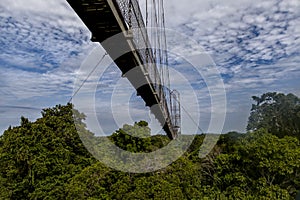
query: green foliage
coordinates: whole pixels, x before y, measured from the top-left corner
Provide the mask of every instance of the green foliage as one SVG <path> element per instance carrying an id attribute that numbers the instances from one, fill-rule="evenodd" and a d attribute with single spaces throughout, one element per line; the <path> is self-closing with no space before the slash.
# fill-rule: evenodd
<path id="1" fill-rule="evenodd" d="M 95 163 L 95 164 L 86 168 L 80 173 L 73 177 L 69 184 L 67 184 L 66 189 L 67 193 L 66 195 L 66 199 L 87 199 L 93 197 L 102 199 L 106 199 L 107 198 L 109 194 L 106 188 L 107 187 L 109 187 L 111 175 L 111 170 L 100 163 Z"/>
<path id="2" fill-rule="evenodd" d="M 149 149 L 151 142 L 151 137 L 150 139 L 151 134 L 150 129 L 146 124 L 146 126 L 141 122 L 139 123 L 135 123 L 134 126 L 129 125 L 125 124 L 122 129 L 120 129 L 113 134 L 109 137 L 117 146 L 127 151 L 134 152 L 148 152 L 152 151 Z"/>
<path id="3" fill-rule="evenodd" d="M 86 199 L 90 198 L 101 199 L 192 199 L 189 197 L 194 197 L 201 196 L 201 185 L 198 167 L 194 166 L 192 162 L 185 158 L 180 159 L 165 169 L 157 172 L 142 174 L 133 174 L 115 171 L 104 166 L 100 163 L 96 163 L 90 167 L 88 167 L 79 174 L 75 176 L 67 187 L 68 194 L 67 199 Z"/>
<path id="4" fill-rule="evenodd" d="M 232 194 L 232 190 L 238 190 L 250 195 L 267 199 L 288 199 L 295 195 L 296 190 L 300 188 L 299 182 L 300 178 L 300 146 L 299 141 L 295 138 L 287 136 L 283 138 L 279 138 L 262 130 L 248 134 L 238 142 L 240 143 L 236 146 L 235 151 L 229 154 L 220 154 L 215 161 L 216 172 L 214 175 L 215 185 L 226 194 Z"/>
<path id="5" fill-rule="evenodd" d="M 222 147 L 222 152 L 224 153 L 228 153 L 232 152 L 240 140 L 241 139 L 246 135 L 236 132 L 229 132 L 226 134 L 222 134 L 219 139 L 217 144 Z"/>
<path id="6" fill-rule="evenodd" d="M 139 121 L 141 122 L 135 123 L 133 126 L 126 124 L 122 126 L 124 127 L 118 130 L 110 136 L 109 137 L 110 140 L 116 145 L 122 149 L 127 151 L 134 152 L 151 152 L 163 147 L 167 145 L 170 140 L 167 137 L 159 135 L 153 136 L 151 138 L 151 131 L 149 127 L 148 128 L 148 123 L 144 121 Z"/>
<path id="7" fill-rule="evenodd" d="M 100 149 L 104 137 L 98 138 L 88 131 L 84 123 L 85 115 L 75 110 L 71 104 L 64 106 L 59 106 L 42 110 L 42 117 L 34 122 L 30 122 L 26 117 L 21 117 L 20 127 L 9 127 L 0 138 L 0 199 L 113 199 L 217 199 L 221 200 L 230 199 L 264 199 L 268 200 L 279 199 L 294 199 L 300 188 L 300 157 L 299 124 L 300 113 L 298 97 L 290 94 L 286 95 L 274 93 L 268 93 L 258 97 L 252 97 L 257 103 L 253 106 L 249 121 L 248 129 L 252 132 L 245 134 L 231 132 L 220 136 L 218 143 L 205 158 L 199 158 L 199 151 L 206 135 L 183 135 L 180 140 L 185 141 L 194 138 L 186 153 L 175 162 L 161 170 L 144 174 L 134 174 L 117 171 L 108 167 L 92 158 L 82 143 L 76 130 L 80 130 L 80 137 L 92 138 L 96 142 L 89 145 L 98 145 Z M 142 152 L 152 152 L 165 146 L 170 142 L 167 136 L 160 135 L 152 136 L 147 122 L 141 121 L 131 125 L 125 125 L 107 138 L 124 150 L 137 153 Z M 212 134 L 210 137 L 213 143 L 219 136 Z M 173 156 L 172 152 L 167 156 Z"/>
<path id="8" fill-rule="evenodd" d="M 268 93 L 264 94 L 260 97 L 253 96 L 252 98 L 256 103 L 252 105 L 251 113 L 249 119 L 248 123 L 247 130 L 254 131 L 263 128 L 269 132 L 274 134 L 280 137 L 284 137 L 286 135 L 295 136 L 300 138 L 300 99 L 296 96 L 292 94 L 285 95 L 281 93 L 277 93 Z"/>
<path id="9" fill-rule="evenodd" d="M 92 163 L 93 160 L 82 144 L 80 139 L 77 134 L 73 121 L 72 104 L 65 106 L 57 106 L 53 108 L 44 109 L 42 113 L 42 117 L 35 122 L 31 122 L 23 116 L 21 119 L 21 126 L 8 129 L 0 138 L 0 187 L 1 191 L 0 195 L 0 199 L 26 199 L 63 198 L 65 190 L 64 185 L 73 176 L 78 173 L 84 168 Z M 76 119 L 83 120 L 83 114 Z"/>

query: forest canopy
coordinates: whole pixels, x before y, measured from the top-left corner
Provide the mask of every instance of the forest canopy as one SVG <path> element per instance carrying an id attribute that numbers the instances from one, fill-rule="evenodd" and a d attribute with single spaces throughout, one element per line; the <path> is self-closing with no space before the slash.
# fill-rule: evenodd
<path id="1" fill-rule="evenodd" d="M 143 174 L 126 173 L 109 168 L 97 160 L 88 152 L 78 136 L 74 122 L 79 123 L 89 137 L 94 137 L 94 134 L 87 130 L 84 123 L 85 115 L 75 110 L 72 104 L 60 105 L 42 110 L 42 117 L 33 122 L 22 116 L 20 126 L 8 128 L 0 138 L 0 199 L 294 199 L 300 189 L 300 164 L 299 119 L 300 115 L 299 98 L 293 94 L 267 93 L 259 97 L 253 97 L 254 102 L 249 119 L 248 133 L 244 134 L 233 132 L 222 135 L 213 150 L 204 158 L 199 158 L 199 150 L 205 135 L 196 135 L 195 139 L 184 155 L 175 162 L 161 170 Z M 133 152 L 151 152 L 163 147 L 170 142 L 167 136 L 159 135 L 152 136 L 147 122 L 141 121 L 131 125 L 125 125 L 108 137 L 114 144 L 125 150 Z M 135 137 L 139 134 L 143 134 L 143 138 Z"/>

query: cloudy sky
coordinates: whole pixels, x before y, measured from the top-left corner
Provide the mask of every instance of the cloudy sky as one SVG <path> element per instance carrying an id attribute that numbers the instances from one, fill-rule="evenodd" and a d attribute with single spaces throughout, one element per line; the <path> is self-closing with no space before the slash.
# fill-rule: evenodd
<path id="1" fill-rule="evenodd" d="M 203 70 L 200 65 L 194 68 L 178 55 L 191 55 L 197 52 L 204 52 L 211 57 L 224 84 L 226 95 L 226 118 L 223 133 L 232 130 L 244 132 L 251 107 L 251 96 L 271 91 L 300 94 L 300 0 L 267 0 L 263 1 L 249 0 L 229 1 L 211 0 L 195 0 L 191 1 L 171 0 L 165 2 L 166 26 L 169 30 L 168 43 L 170 50 L 170 75 L 172 85 L 180 91 L 183 107 L 189 114 L 183 112 L 183 123 L 191 127 L 193 123 L 188 115 L 195 116 L 200 113 L 199 126 L 206 132 L 212 113 L 218 112 L 211 107 L 213 103 L 204 77 L 195 76 L 195 70 Z M 76 89 L 100 59 L 104 51 L 100 45 L 90 42 L 91 34 L 65 0 L 53 0 L 49 1 L 39 0 L 0 0 L 0 92 L 1 96 L 0 105 L 0 132 L 4 131 L 9 125 L 17 126 L 21 115 L 33 120 L 39 117 L 42 108 L 51 107 L 57 104 L 66 104 Z M 121 74 L 107 56 L 98 68 L 105 67 L 104 73 L 100 78 L 96 76 L 87 81 L 86 88 L 96 80 L 97 85 L 95 110 L 105 132 L 110 133 L 117 129 L 119 125 L 141 119 L 153 121 L 141 100 L 135 97 L 134 91 L 125 79 L 120 78 Z M 177 81 L 186 78 L 186 87 L 181 87 L 183 82 Z M 81 66 L 86 66 L 83 72 Z M 154 121 L 153 128 L 157 128 Z M 183 38 L 188 38 L 189 42 Z"/>

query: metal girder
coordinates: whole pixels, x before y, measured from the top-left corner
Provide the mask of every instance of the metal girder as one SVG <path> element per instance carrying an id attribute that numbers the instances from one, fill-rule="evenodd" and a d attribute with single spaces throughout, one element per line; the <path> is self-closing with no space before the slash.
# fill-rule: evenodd
<path id="1" fill-rule="evenodd" d="M 153 55 L 143 19 L 137 0 L 67 0 L 68 2 L 92 33 L 92 38 L 90 39 L 94 42 L 99 42 L 111 57 L 122 72 L 136 89 L 138 94 L 150 108 L 152 112 L 161 124 L 170 139 L 175 139 L 177 136 L 177 131 L 174 129 L 169 109 L 163 92 L 160 86 L 162 82 L 161 81 L 157 71 L 156 62 Z M 122 40 L 117 44 L 111 44 L 104 41 L 122 32 L 129 34 L 124 34 Z M 121 56 L 115 56 L 119 50 L 120 45 L 129 52 Z M 157 105 L 159 109 L 151 109 L 155 105 Z M 141 87 L 140 83 L 145 83 Z"/>

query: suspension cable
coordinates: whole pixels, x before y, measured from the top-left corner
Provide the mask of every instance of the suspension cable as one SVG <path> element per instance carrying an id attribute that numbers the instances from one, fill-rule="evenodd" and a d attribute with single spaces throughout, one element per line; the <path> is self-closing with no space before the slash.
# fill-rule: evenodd
<path id="1" fill-rule="evenodd" d="M 82 83 L 78 89 L 76 91 L 71 97 L 68 102 L 69 103 L 70 103 L 80 90 L 89 78 L 100 64 L 104 59 L 106 55 L 109 55 L 105 52 L 101 59 L 99 61 L 95 66 L 91 72 L 90 72 L 86 78 Z"/>
<path id="2" fill-rule="evenodd" d="M 165 15 L 164 0 L 146 0 L 146 25 L 151 24 L 150 39 L 153 49 L 152 51 L 154 56 L 154 61 L 157 65 L 157 67 L 154 71 L 154 80 L 158 87 L 155 87 L 163 104 L 167 106 L 171 101 L 171 96 L 168 92 L 168 89 L 170 89 L 170 77 L 168 65 L 169 65 L 168 59 L 169 59 L 168 55 L 167 46 L 166 32 L 165 21 Z M 149 17 L 149 12 L 150 14 L 150 20 Z"/>
<path id="3" fill-rule="evenodd" d="M 148 0 L 146 0 L 146 29 L 148 26 Z"/>
<path id="4" fill-rule="evenodd" d="M 201 133 L 204 133 L 203 129 L 201 128 L 199 124 L 198 124 L 187 110 L 179 101 L 176 97 L 175 100 L 183 110 L 188 116 L 193 123 L 198 129 Z"/>
<path id="5" fill-rule="evenodd" d="M 165 64 L 167 68 L 166 70 L 166 74 L 167 84 L 168 88 L 170 88 L 170 82 L 169 67 L 168 69 L 169 64 L 168 60 L 169 60 L 168 54 L 167 43 L 166 31 L 165 22 L 165 13 L 164 4 L 163 0 L 162 1 L 162 24 L 163 32 L 164 46 L 165 54 L 164 52 L 165 58 Z"/>

